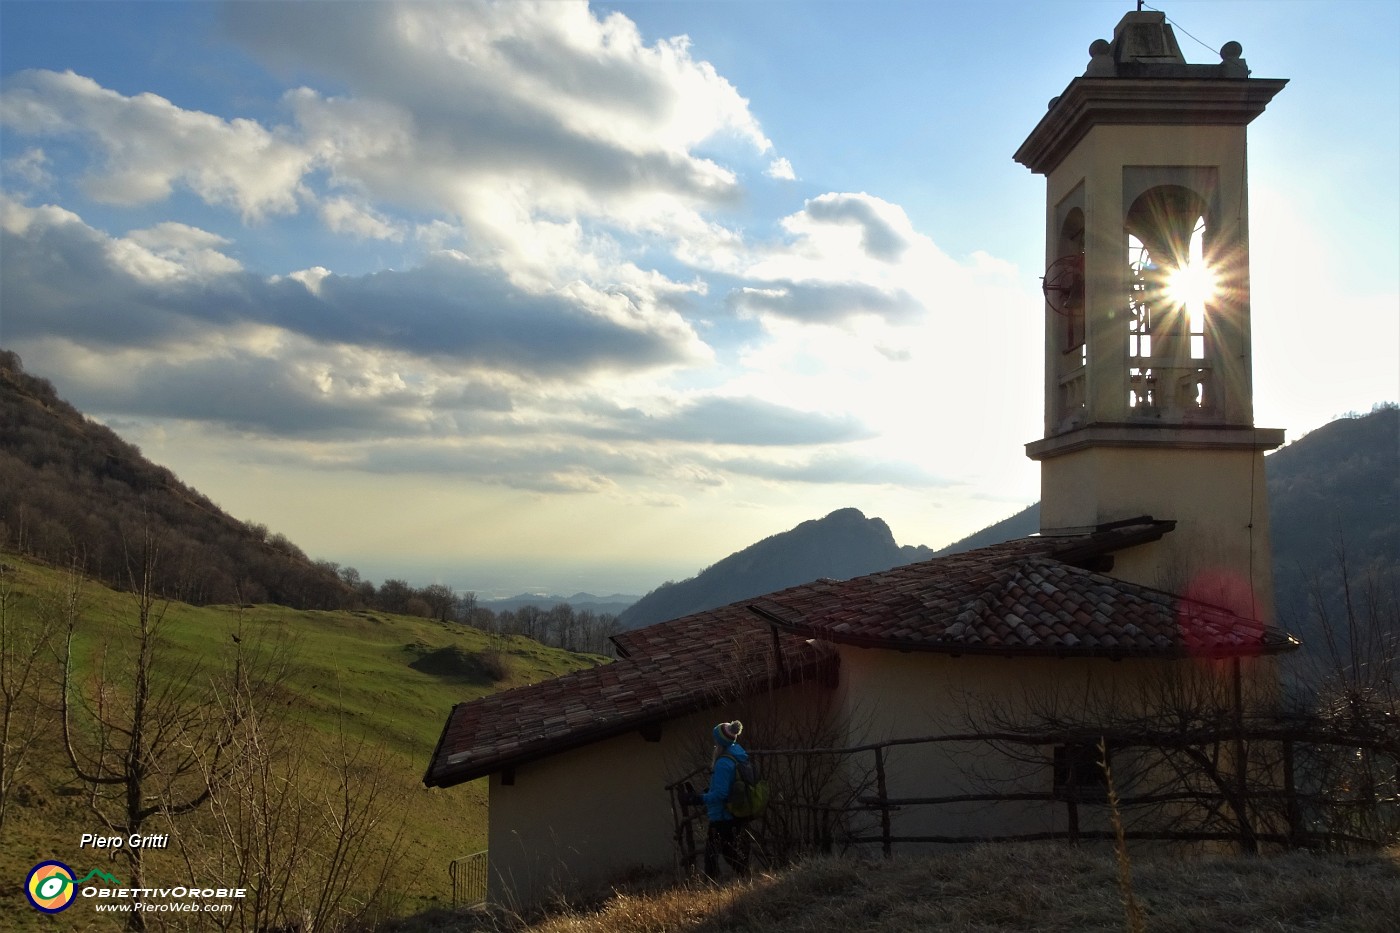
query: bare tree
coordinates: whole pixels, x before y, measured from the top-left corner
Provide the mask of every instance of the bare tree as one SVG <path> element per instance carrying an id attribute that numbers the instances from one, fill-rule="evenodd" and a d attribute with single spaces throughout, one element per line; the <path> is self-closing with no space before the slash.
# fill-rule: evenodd
<path id="1" fill-rule="evenodd" d="M 392 792 L 393 775 L 382 749 L 348 736 L 343 728 L 325 744 L 307 742 L 307 724 L 278 710 L 253 710 L 243 719 L 235 766 L 214 785 L 207 816 L 179 836 L 180 851 L 191 874 L 214 869 L 229 882 L 249 892 L 222 921 L 226 928 L 242 930 L 295 929 L 308 933 L 370 926 L 392 910 L 402 880 L 395 875 L 403 849 L 402 795 Z"/>
<path id="2" fill-rule="evenodd" d="M 1250 687 L 1237 661 L 1167 663 L 1117 686 L 1101 687 L 1092 683 L 1000 699 L 986 699 L 966 713 L 970 739 L 982 742 L 991 753 L 962 764 L 969 786 L 991 798 L 1056 801 L 1066 804 L 1067 834 L 1072 838 L 1102 836 L 1106 830 L 1104 772 L 1098 749 L 1102 744 L 1110 763 L 1128 835 L 1168 838 L 1234 838 L 1248 851 L 1256 851 L 1261 837 L 1281 837 L 1285 831 L 1261 790 L 1275 788 L 1281 779 L 1276 709 L 1268 700 L 1268 691 Z"/>
<path id="3" fill-rule="evenodd" d="M 1168 839 L 1232 839 L 1249 853 L 1266 844 L 1344 848 L 1386 846 L 1400 842 L 1400 714 L 1396 685 L 1400 604 L 1378 577 L 1353 582 L 1343 560 L 1339 575 L 1347 594 L 1343 619 L 1327 619 L 1323 602 L 1317 604 L 1323 631 L 1341 629 L 1294 663 L 1296 678 L 1287 691 L 1278 688 L 1273 658 L 1175 662 L 1120 688 L 1046 691 L 998 703 L 988 701 L 968 714 L 970 735 L 998 752 L 984 771 L 964 773 L 991 796 L 1054 799 L 1067 805 L 1070 835 L 1079 835 L 1080 804 L 1092 805 L 1083 814 L 1103 816 L 1093 750 L 1101 741 L 1108 753 L 1130 837 Z"/>
<path id="4" fill-rule="evenodd" d="M 134 619 L 115 647 L 109 637 L 99 646 L 94 674 L 81 680 L 74 675 L 74 642 L 78 626 L 77 613 L 70 616 L 64 643 L 60 706 L 64 750 L 73 773 L 87 786 L 89 807 L 106 828 L 119 835 L 141 835 L 156 818 L 172 822 L 207 805 L 215 787 L 228 776 L 235 764 L 233 752 L 243 720 L 275 691 L 287 672 L 284 656 L 250 651 L 239 634 L 233 633 L 227 663 L 214 670 L 201 663 L 169 664 L 162 635 L 168 605 L 154 591 L 159 548 L 147 530 L 129 566 Z M 144 887 L 146 846 L 122 846 L 131 888 Z M 144 912 L 137 910 L 127 915 L 130 929 L 144 929 Z M 220 696 L 235 699 L 222 703 L 209 701 Z"/>
<path id="5" fill-rule="evenodd" d="M 26 772 L 31 752 L 50 724 L 44 694 L 45 669 L 51 657 L 54 627 L 76 614 L 81 590 L 81 581 L 76 572 L 42 602 L 38 612 L 26 611 L 20 607 L 11 569 L 0 564 L 0 835 L 2 839 L 9 805 L 16 786 Z"/>
<path id="6" fill-rule="evenodd" d="M 443 623 L 455 620 L 455 614 L 456 596 L 451 587 L 443 584 L 433 584 L 423 588 L 418 593 L 419 598 L 428 605 L 429 617 Z"/>
<path id="7" fill-rule="evenodd" d="M 1367 744 L 1350 749 L 1319 742 L 1298 742 L 1292 751 L 1297 785 L 1307 796 L 1326 803 L 1303 808 L 1294 818 L 1329 835 L 1372 839 L 1392 844 L 1400 840 L 1400 597 L 1395 570 L 1373 564 L 1356 574 L 1343 541 L 1334 548 L 1335 565 L 1328 581 L 1313 579 L 1310 584 L 1311 630 L 1321 633 L 1321 643 L 1292 663 L 1285 715 L 1290 723 L 1319 735 L 1351 736 Z M 1329 596 L 1333 586 L 1340 594 L 1339 607 Z"/>

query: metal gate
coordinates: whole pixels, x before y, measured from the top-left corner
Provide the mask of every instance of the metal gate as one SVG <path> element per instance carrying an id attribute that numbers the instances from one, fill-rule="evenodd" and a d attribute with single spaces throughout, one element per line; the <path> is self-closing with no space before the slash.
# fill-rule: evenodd
<path id="1" fill-rule="evenodd" d="M 484 850 L 449 862 L 448 871 L 452 884 L 452 902 L 454 908 L 479 906 L 486 902 L 488 886 L 488 851 Z"/>

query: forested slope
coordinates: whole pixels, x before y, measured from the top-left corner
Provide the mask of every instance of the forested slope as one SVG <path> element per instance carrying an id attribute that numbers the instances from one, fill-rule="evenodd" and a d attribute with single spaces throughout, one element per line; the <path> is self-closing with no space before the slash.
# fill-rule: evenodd
<path id="1" fill-rule="evenodd" d="M 170 470 L 145 460 L 140 450 L 60 399 L 49 381 L 26 374 L 16 353 L 0 350 L 0 544 L 57 565 L 78 560 L 93 577 L 119 587 L 127 583 L 128 556 L 148 533 L 162 549 L 157 585 L 162 593 L 193 603 L 272 602 L 298 608 L 334 608 L 350 604 L 353 594 L 330 565 L 314 563 L 285 537 L 227 515 L 206 497 L 178 480 Z"/>

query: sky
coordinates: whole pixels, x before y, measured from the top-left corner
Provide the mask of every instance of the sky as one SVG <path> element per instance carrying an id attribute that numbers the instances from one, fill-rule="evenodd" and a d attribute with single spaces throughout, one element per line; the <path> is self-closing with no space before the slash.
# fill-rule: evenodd
<path id="1" fill-rule="evenodd" d="M 365 578 L 439 582 L 481 593 L 638 593 L 692 574 L 752 542 L 846 506 L 885 519 L 901 544 L 946 545 L 1036 501 L 1039 473 L 1023 446 L 1040 437 L 1045 184 L 1010 156 L 1132 2 L 815 2 L 101 3 L 0 1 L 0 343 L 67 398 L 240 519 L 269 525 L 315 557 L 357 567 Z M 1189 62 L 1219 61 L 1212 49 L 1236 39 L 1254 75 L 1291 81 L 1249 130 L 1256 424 L 1298 435 L 1400 393 L 1400 5 L 1388 0 L 1162 3 Z"/>

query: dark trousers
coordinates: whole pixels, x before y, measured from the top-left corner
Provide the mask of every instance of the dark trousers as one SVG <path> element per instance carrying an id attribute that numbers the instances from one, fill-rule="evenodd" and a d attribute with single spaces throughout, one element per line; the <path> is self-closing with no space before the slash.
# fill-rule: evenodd
<path id="1" fill-rule="evenodd" d="M 717 879 L 719 872 L 719 861 L 721 854 L 737 876 L 742 877 L 747 876 L 749 868 L 749 837 L 745 829 L 747 820 L 725 820 L 709 822 L 704 858 L 704 874 L 711 879 Z"/>

